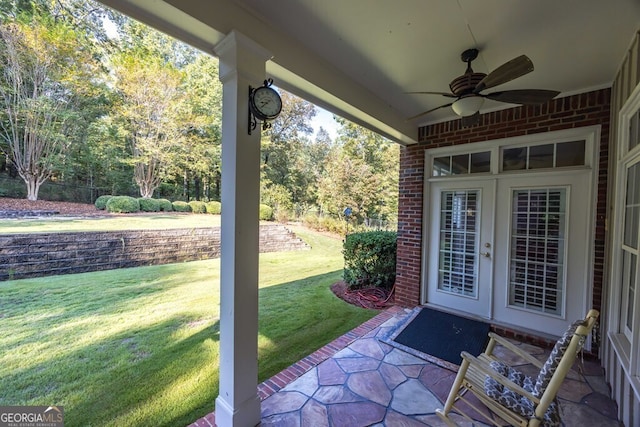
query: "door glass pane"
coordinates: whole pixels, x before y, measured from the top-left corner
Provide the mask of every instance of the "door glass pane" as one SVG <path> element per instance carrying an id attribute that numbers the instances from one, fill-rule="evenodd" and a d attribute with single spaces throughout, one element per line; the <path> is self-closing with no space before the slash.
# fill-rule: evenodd
<path id="1" fill-rule="evenodd" d="M 566 217 L 566 189 L 537 189 L 533 190 L 514 190 L 512 207 L 510 268 L 509 305 L 530 310 L 558 315 L 562 312 L 564 293 L 564 265 Z"/>
<path id="2" fill-rule="evenodd" d="M 438 290 L 473 297 L 477 297 L 477 239 L 479 228 L 478 216 L 479 190 L 459 190 L 457 191 L 443 191 L 441 195 L 439 267 Z"/>
<path id="3" fill-rule="evenodd" d="M 624 219 L 624 233 L 623 240 L 624 244 L 634 249 L 638 249 L 638 240 L 640 216 L 640 163 L 637 163 L 628 169 L 627 179 L 626 197 Z"/>

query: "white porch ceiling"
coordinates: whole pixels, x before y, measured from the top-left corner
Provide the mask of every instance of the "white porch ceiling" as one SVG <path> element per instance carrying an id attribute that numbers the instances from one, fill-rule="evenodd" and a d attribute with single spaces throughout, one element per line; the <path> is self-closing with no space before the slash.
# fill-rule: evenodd
<path id="1" fill-rule="evenodd" d="M 465 65 L 460 59 L 461 52 L 474 46 L 480 50 L 479 58 L 473 62 L 474 71 L 487 73 L 520 54 L 526 54 L 534 63 L 535 71 L 492 90 L 525 89 L 549 89 L 561 91 L 561 96 L 610 86 L 624 55 L 640 25 L 640 2 L 636 0 L 546 0 L 526 1 L 504 0 L 228 0 L 101 0 L 105 4 L 211 53 L 216 43 L 234 29 L 255 40 L 274 55 L 266 69 L 277 85 L 346 118 L 368 127 L 400 143 L 410 144 L 416 141 L 418 126 L 456 118 L 449 107 L 410 122 L 406 118 L 449 102 L 449 98 L 433 95 L 408 95 L 410 91 L 449 91 L 448 83 L 465 71 Z M 511 106 L 487 100 L 481 113 Z"/>

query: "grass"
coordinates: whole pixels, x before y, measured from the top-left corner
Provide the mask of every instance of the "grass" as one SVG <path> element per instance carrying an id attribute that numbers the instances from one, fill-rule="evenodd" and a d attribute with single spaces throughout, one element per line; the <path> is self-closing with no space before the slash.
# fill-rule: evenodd
<path id="1" fill-rule="evenodd" d="M 169 214 L 161 214 L 111 215 L 107 213 L 105 217 L 85 218 L 73 218 L 57 217 L 42 219 L 37 218 L 29 219 L 3 219 L 0 223 L 0 234 L 15 233 L 54 232 L 108 231 L 154 229 L 215 227 L 220 226 L 220 216 L 207 214 L 183 214 L 171 213 Z"/>
<path id="2" fill-rule="evenodd" d="M 219 260 L 187 263 L 32 279 L 0 282 L 0 405 L 64 405 L 67 426 L 185 426 L 212 411 L 218 392 L 219 308 Z M 328 287 L 342 276 L 341 241 L 301 230 L 298 234 L 314 248 L 310 251 L 262 254 L 260 258 L 259 311 L 259 381 L 266 379 L 373 316 L 377 313 L 353 307 L 336 298 Z"/>

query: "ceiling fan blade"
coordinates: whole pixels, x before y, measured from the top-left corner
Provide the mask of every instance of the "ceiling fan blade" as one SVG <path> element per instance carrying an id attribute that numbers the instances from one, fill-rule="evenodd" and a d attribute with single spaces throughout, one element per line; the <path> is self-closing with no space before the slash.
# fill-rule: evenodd
<path id="1" fill-rule="evenodd" d="M 548 102 L 560 93 L 559 91 L 538 89 L 523 89 L 521 90 L 512 90 L 495 92 L 484 95 L 483 96 L 489 99 L 509 103 L 527 105 L 535 105 Z"/>
<path id="2" fill-rule="evenodd" d="M 454 103 L 448 103 L 432 109 L 426 111 L 419 114 L 406 119 L 406 121 L 410 121 L 417 118 L 421 117 L 427 114 L 442 108 L 445 108 L 450 106 Z"/>
<path id="3" fill-rule="evenodd" d="M 416 92 L 404 92 L 407 94 L 420 94 L 437 95 L 441 95 L 447 97 L 456 98 L 457 96 L 452 93 L 443 92 L 425 91 L 420 91 Z"/>
<path id="4" fill-rule="evenodd" d="M 503 84 L 522 76 L 533 71 L 534 67 L 532 61 L 525 55 L 521 55 L 505 63 L 491 72 L 479 82 L 474 91 L 476 94 L 483 90 Z"/>
<path id="5" fill-rule="evenodd" d="M 472 115 L 468 116 L 462 116 L 461 119 L 461 123 L 463 127 L 471 127 L 479 123 L 480 119 L 480 114 L 481 113 L 477 112 Z"/>

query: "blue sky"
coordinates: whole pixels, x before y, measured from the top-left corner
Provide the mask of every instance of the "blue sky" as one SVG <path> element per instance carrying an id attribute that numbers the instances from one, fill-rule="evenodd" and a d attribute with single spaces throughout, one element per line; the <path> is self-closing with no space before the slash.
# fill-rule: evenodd
<path id="1" fill-rule="evenodd" d="M 320 127 L 323 127 L 329 134 L 333 141 L 337 136 L 338 124 L 333 118 L 333 114 L 321 108 L 316 106 L 317 110 L 317 115 L 312 119 L 311 126 L 315 129 L 314 138 L 317 133 Z"/>

